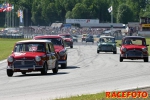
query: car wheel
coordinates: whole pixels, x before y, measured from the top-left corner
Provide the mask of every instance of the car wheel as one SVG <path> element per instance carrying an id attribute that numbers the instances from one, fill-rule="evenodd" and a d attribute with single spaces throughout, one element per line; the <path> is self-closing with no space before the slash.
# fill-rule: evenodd
<path id="1" fill-rule="evenodd" d="M 61 64 L 61 68 L 66 68 L 67 66 L 67 62 L 63 64 Z"/>
<path id="2" fill-rule="evenodd" d="M 73 44 L 72 46 L 69 47 L 72 48 L 73 48 Z"/>
<path id="3" fill-rule="evenodd" d="M 113 51 L 113 54 L 117 54 L 117 51 Z"/>
<path id="4" fill-rule="evenodd" d="M 42 70 L 41 69 L 41 74 L 44 75 L 46 75 L 48 70 L 47 67 L 47 65 L 45 63 Z"/>
<path id="5" fill-rule="evenodd" d="M 99 50 L 97 50 L 98 55 L 99 54 Z"/>
<path id="6" fill-rule="evenodd" d="M 123 59 L 120 55 L 120 62 L 123 62 Z"/>
<path id="7" fill-rule="evenodd" d="M 144 60 L 144 62 L 148 62 L 149 61 L 148 57 L 145 57 Z"/>
<path id="8" fill-rule="evenodd" d="M 26 75 L 26 72 L 20 72 L 24 75 Z"/>
<path id="9" fill-rule="evenodd" d="M 10 69 L 7 69 L 7 76 L 12 77 L 14 72 Z"/>
<path id="10" fill-rule="evenodd" d="M 52 70 L 55 75 L 58 71 L 58 62 L 56 60 L 55 67 L 56 68 L 52 69 Z"/>

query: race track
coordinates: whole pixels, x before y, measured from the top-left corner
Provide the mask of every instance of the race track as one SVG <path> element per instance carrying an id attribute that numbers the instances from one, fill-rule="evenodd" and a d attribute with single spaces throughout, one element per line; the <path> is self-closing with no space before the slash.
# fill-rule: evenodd
<path id="1" fill-rule="evenodd" d="M 124 60 L 124 62 L 119 62 L 119 48 L 117 54 L 102 52 L 104 53 L 97 54 L 96 49 L 97 49 L 96 42 L 95 44 L 89 43 L 75 43 L 73 49 L 68 48 L 68 66 L 65 70 L 60 68 L 58 74 L 52 74 L 51 70 L 48 71 L 48 75 L 41 75 L 40 72 L 28 73 L 27 75 L 23 75 L 20 73 L 14 73 L 13 77 L 8 77 L 6 74 L 6 62 L 1 62 L 0 65 L 0 100 L 50 100 L 54 98 L 66 97 L 68 96 L 80 94 L 95 93 L 105 91 L 121 90 L 133 88 L 149 86 L 150 80 L 150 63 L 148 62 L 143 62 L 143 60 Z"/>

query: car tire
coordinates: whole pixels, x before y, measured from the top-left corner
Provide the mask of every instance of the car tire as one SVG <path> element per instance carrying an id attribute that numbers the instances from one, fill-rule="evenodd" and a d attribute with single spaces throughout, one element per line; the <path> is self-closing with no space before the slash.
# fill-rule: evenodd
<path id="1" fill-rule="evenodd" d="M 69 47 L 72 48 L 73 48 L 73 44 L 72 46 Z"/>
<path id="2" fill-rule="evenodd" d="M 144 62 L 148 62 L 149 61 L 148 57 L 145 57 L 144 60 Z"/>
<path id="3" fill-rule="evenodd" d="M 97 51 L 98 55 L 100 51 L 98 49 Z"/>
<path id="4" fill-rule="evenodd" d="M 53 68 L 52 71 L 55 75 L 58 71 L 58 61 L 56 61 L 55 66 L 54 70 Z"/>
<path id="5" fill-rule="evenodd" d="M 12 77 L 14 72 L 10 69 L 7 69 L 7 75 L 8 77 Z"/>
<path id="6" fill-rule="evenodd" d="M 120 55 L 120 62 L 123 62 L 123 59 Z"/>
<path id="7" fill-rule="evenodd" d="M 117 54 L 117 51 L 113 51 L 113 54 Z"/>
<path id="8" fill-rule="evenodd" d="M 47 67 L 47 65 L 45 63 L 42 70 L 41 69 L 41 74 L 44 75 L 46 75 L 48 70 Z"/>
<path id="9" fill-rule="evenodd" d="M 67 62 L 62 64 L 61 63 L 61 68 L 63 68 L 63 69 L 67 67 Z"/>
<path id="10" fill-rule="evenodd" d="M 26 75 L 26 72 L 20 72 L 24 75 Z"/>

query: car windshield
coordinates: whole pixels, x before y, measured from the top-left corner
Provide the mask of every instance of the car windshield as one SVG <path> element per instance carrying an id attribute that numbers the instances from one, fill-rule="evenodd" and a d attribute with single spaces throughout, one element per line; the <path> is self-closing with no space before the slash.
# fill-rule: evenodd
<path id="1" fill-rule="evenodd" d="M 87 35 L 85 34 L 81 37 L 87 37 Z"/>
<path id="2" fill-rule="evenodd" d="M 62 42 L 60 38 L 42 38 L 39 40 L 50 40 L 53 44 L 54 45 L 62 45 Z"/>
<path id="3" fill-rule="evenodd" d="M 16 44 L 15 49 L 14 47 L 14 52 L 35 52 L 33 51 L 40 52 L 45 52 L 44 44 L 40 43 L 19 43 L 21 44 Z"/>
<path id="4" fill-rule="evenodd" d="M 91 35 L 89 36 L 87 37 L 89 38 L 93 38 L 93 36 Z"/>
<path id="5" fill-rule="evenodd" d="M 71 38 L 71 36 L 69 35 L 65 35 L 62 37 L 67 38 Z"/>
<path id="6" fill-rule="evenodd" d="M 136 38 L 138 39 L 125 39 L 123 43 L 123 44 L 128 45 L 145 45 L 146 43 L 142 40 L 144 39 L 140 39 Z"/>
<path id="7" fill-rule="evenodd" d="M 115 38 L 103 37 L 104 38 L 100 38 L 99 41 L 102 42 L 107 42 L 114 43 L 115 42 Z"/>

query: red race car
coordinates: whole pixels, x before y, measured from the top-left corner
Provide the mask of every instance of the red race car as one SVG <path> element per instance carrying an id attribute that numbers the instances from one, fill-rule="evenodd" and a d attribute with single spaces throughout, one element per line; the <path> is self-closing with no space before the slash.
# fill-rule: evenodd
<path id="1" fill-rule="evenodd" d="M 25 40 L 23 41 L 18 41 L 15 45 L 11 55 L 7 58 L 8 65 L 7 66 L 7 74 L 9 77 L 13 76 L 13 73 L 16 72 L 21 72 L 22 74 L 26 74 L 26 72 L 39 71 L 41 71 L 41 74 L 47 74 L 48 69 L 53 71 L 53 73 L 57 73 L 58 71 L 58 57 L 55 51 L 54 52 L 54 47 L 52 43 L 50 41 L 46 40 Z"/>
<path id="2" fill-rule="evenodd" d="M 62 37 L 57 35 L 42 35 L 40 36 L 35 36 L 34 39 L 37 40 L 48 40 L 52 42 L 54 46 L 55 52 L 59 55 L 58 64 L 60 64 L 62 68 L 66 68 L 67 66 L 67 49 L 65 47 L 65 43 Z"/>
<path id="3" fill-rule="evenodd" d="M 64 40 L 66 44 L 66 46 L 70 46 L 70 48 L 73 48 L 73 37 L 69 34 L 59 34 L 59 36 L 61 36 Z"/>
<path id="4" fill-rule="evenodd" d="M 120 46 L 120 53 L 121 51 L 120 58 L 120 62 L 122 62 L 124 58 L 125 59 L 132 59 L 130 60 L 139 59 L 143 59 L 145 63 L 146 62 L 150 61 L 149 60 L 149 57 L 148 50 L 147 46 L 150 46 L 146 44 L 146 40 L 145 37 L 137 36 L 127 36 L 123 38 L 122 39 L 122 44 L 120 44 L 121 48 Z"/>

